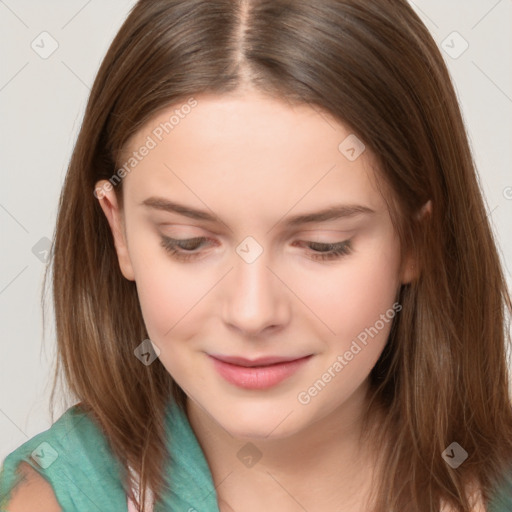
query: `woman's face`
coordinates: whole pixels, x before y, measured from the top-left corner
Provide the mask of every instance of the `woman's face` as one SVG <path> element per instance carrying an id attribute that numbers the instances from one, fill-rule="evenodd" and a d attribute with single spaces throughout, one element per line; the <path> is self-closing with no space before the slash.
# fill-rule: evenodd
<path id="1" fill-rule="evenodd" d="M 149 337 L 158 348 L 160 361 L 192 401 L 235 437 L 288 437 L 341 408 L 356 415 L 365 393 L 369 374 L 385 345 L 392 321 L 402 307 L 394 302 L 401 284 L 412 278 L 409 270 L 401 272 L 398 242 L 386 206 L 372 178 L 371 155 L 342 124 L 306 105 L 297 106 L 252 93 L 222 96 L 204 95 L 166 110 L 144 126 L 130 141 L 124 158 L 123 208 L 120 212 L 113 190 L 108 190 L 107 181 L 97 182 L 97 196 L 113 230 L 121 270 L 126 278 L 135 281 Z M 278 358 L 294 362 L 248 369 L 261 358 Z M 236 365 L 220 362 L 212 356 L 245 358 Z"/>

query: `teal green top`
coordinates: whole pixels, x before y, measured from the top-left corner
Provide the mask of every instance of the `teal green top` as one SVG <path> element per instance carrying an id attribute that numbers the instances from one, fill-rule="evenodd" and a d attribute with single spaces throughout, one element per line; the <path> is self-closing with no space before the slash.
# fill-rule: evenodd
<path id="1" fill-rule="evenodd" d="M 127 496 L 121 484 L 122 466 L 116 461 L 100 429 L 79 406 L 75 405 L 69 409 L 47 430 L 33 437 L 6 457 L 0 475 L 0 511 L 5 511 L 10 492 L 19 478 L 15 471 L 21 461 L 27 462 L 49 482 L 63 511 L 70 512 L 112 511 L 117 512 L 127 511 Z M 211 473 L 203 452 L 185 414 L 177 404 L 171 403 L 166 414 L 166 424 L 172 440 L 171 460 L 167 469 L 172 477 L 172 491 L 154 506 L 154 512 L 219 512 L 216 493 Z M 512 512 L 512 477 L 502 485 L 489 506 L 488 512 Z"/>
<path id="2" fill-rule="evenodd" d="M 127 495 L 121 484 L 121 476 L 124 470 L 111 451 L 104 436 L 96 424 L 79 406 L 75 405 L 67 410 L 49 429 L 33 437 L 6 457 L 0 475 L 0 511 L 5 512 L 11 490 L 20 478 L 15 472 L 20 462 L 25 461 L 42 475 L 51 485 L 61 508 L 64 512 L 127 512 Z M 177 404 L 171 403 L 166 414 L 166 423 L 172 444 L 171 458 L 167 470 L 172 477 L 172 491 L 153 507 L 154 512 L 219 512 L 216 492 L 209 467 L 186 415 Z M 37 462 L 31 458 L 32 453 Z"/>

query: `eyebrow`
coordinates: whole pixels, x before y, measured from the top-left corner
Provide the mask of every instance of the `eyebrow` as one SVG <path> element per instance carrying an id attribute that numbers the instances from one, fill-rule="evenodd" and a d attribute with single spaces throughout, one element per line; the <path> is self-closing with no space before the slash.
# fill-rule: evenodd
<path id="1" fill-rule="evenodd" d="M 344 218 L 348 218 L 364 214 L 374 214 L 376 211 L 366 206 L 354 204 L 342 204 L 338 205 L 333 205 L 319 211 L 295 215 L 287 218 L 283 223 L 286 227 L 295 227 L 304 224 L 316 222 L 322 222 Z M 139 203 L 149 208 L 179 214 L 195 220 L 201 220 L 211 222 L 219 222 L 219 219 L 214 215 L 204 210 L 196 209 L 164 198 L 152 196 Z"/>

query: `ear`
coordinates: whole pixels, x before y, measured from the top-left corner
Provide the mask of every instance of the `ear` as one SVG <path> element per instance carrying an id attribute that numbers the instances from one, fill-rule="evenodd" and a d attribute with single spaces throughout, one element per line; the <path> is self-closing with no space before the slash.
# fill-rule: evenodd
<path id="1" fill-rule="evenodd" d="M 420 271 L 419 264 L 413 256 L 410 253 L 405 259 L 402 267 L 401 282 L 403 284 L 407 284 L 418 278 Z M 419 222 L 430 216 L 432 212 L 432 203 L 429 199 L 421 208 L 419 212 L 416 214 L 416 218 Z"/>
<path id="2" fill-rule="evenodd" d="M 129 255 L 123 220 L 123 214 L 120 210 L 116 194 L 110 182 L 106 180 L 100 180 L 95 185 L 94 195 L 97 198 L 110 226 L 113 236 L 116 250 L 121 271 L 124 277 L 129 280 L 135 281 L 135 275 Z"/>

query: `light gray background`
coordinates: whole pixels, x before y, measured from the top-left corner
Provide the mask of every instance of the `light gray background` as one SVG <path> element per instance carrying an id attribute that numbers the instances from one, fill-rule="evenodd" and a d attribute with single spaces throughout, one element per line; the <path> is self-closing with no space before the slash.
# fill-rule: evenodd
<path id="1" fill-rule="evenodd" d="M 44 264 L 45 237 L 52 238 L 59 194 L 93 80 L 108 46 L 135 0 L 46 0 L 0 0 L 0 149 L 1 188 L 0 193 L 0 230 L 2 243 L 0 281 L 1 340 L 0 365 L 0 461 L 20 444 L 52 425 L 48 407 L 55 347 L 52 309 L 48 311 L 46 339 L 44 347 L 40 298 Z M 487 202 L 510 285 L 512 261 L 512 63 L 512 0 L 415 0 L 412 4 L 441 48 L 456 87 Z M 470 46 L 457 59 L 447 53 L 458 54 L 465 44 L 453 31 L 457 31 Z M 47 59 L 39 55 L 51 49 L 52 38 L 59 46 Z M 62 404 L 55 419 L 66 409 Z"/>

